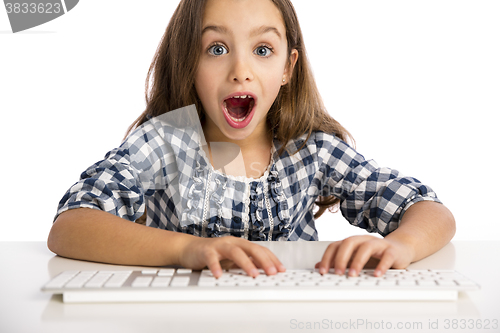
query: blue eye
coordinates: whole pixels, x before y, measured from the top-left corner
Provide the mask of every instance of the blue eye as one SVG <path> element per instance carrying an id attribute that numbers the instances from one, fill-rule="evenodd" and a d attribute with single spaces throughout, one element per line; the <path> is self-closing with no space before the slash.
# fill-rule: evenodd
<path id="1" fill-rule="evenodd" d="M 262 57 L 268 57 L 273 52 L 272 48 L 265 46 L 260 46 L 255 49 L 254 53 Z"/>
<path id="2" fill-rule="evenodd" d="M 218 44 L 211 46 L 208 50 L 209 54 L 216 56 L 221 56 L 219 55 L 227 54 L 228 53 L 227 49 L 223 46 Z"/>

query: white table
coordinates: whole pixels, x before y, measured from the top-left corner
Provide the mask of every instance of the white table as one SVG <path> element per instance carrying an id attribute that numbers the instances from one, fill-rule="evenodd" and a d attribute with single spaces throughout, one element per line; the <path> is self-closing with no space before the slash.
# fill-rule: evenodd
<path id="1" fill-rule="evenodd" d="M 60 296 L 52 296 L 39 291 L 42 285 L 63 270 L 87 270 L 140 268 L 132 266 L 117 266 L 67 259 L 56 256 L 48 250 L 44 242 L 0 242 L 0 333 L 21 332 L 89 332 L 93 333 L 106 332 L 239 332 L 370 332 L 381 331 L 391 325 L 393 332 L 500 332 L 500 275 L 498 271 L 500 242 L 452 242 L 440 251 L 431 256 L 413 264 L 408 268 L 423 269 L 436 268 L 455 269 L 481 285 L 481 290 L 461 294 L 457 302 L 276 302 L 184 303 L 79 304 L 63 304 Z M 287 268 L 311 268 L 318 261 L 329 242 L 259 242 L 274 251 Z M 452 330 L 453 325 L 466 325 L 465 329 Z M 489 320 L 489 329 L 485 328 Z M 397 330 L 398 325 L 403 329 Z"/>

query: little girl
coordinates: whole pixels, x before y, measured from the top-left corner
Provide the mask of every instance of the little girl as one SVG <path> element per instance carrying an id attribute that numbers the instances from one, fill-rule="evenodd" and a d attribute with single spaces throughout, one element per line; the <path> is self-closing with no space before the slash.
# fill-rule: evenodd
<path id="1" fill-rule="evenodd" d="M 104 159 L 87 169 L 61 200 L 48 240 L 48 247 L 58 255 L 79 259 L 119 264 L 159 266 L 177 264 L 194 269 L 209 268 L 216 277 L 222 275 L 222 267 L 239 266 L 252 276 L 258 275 L 261 267 L 268 276 L 286 270 L 273 253 L 252 241 L 318 240 L 314 222 L 326 209 L 339 205 L 343 215 L 352 224 L 385 237 L 355 236 L 330 244 L 316 267 L 323 274 L 332 266 L 339 275 L 349 268 L 349 275 L 356 276 L 370 258 L 378 259 L 375 275 L 380 276 L 389 268 L 402 268 L 442 248 L 454 236 L 455 224 L 452 214 L 441 204 L 432 190 L 415 179 L 401 176 L 397 171 L 379 167 L 356 152 L 346 142 L 350 137 L 347 131 L 325 111 L 309 67 L 299 24 L 290 0 L 182 0 L 173 15 L 158 49 L 147 77 L 147 108 L 131 127 L 128 136 L 120 147 L 109 152 Z"/>

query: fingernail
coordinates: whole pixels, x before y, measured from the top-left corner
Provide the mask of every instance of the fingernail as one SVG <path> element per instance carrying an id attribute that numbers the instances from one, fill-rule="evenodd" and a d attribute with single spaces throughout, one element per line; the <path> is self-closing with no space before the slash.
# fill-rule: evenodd
<path id="1" fill-rule="evenodd" d="M 350 267 L 348 274 L 349 276 L 354 277 L 357 275 L 357 271 L 355 269 L 351 268 Z"/>
<path id="2" fill-rule="evenodd" d="M 322 266 L 319 270 L 319 273 L 323 275 L 324 274 L 326 273 L 326 269 L 323 267 Z"/>
<path id="3" fill-rule="evenodd" d="M 222 272 L 219 270 L 214 270 L 212 273 L 215 278 L 217 279 L 221 276 Z"/>
<path id="4" fill-rule="evenodd" d="M 279 270 L 282 271 L 286 271 L 286 267 L 284 265 L 280 264 L 279 266 Z"/>
<path id="5" fill-rule="evenodd" d="M 254 269 L 250 270 L 250 276 L 255 277 L 258 275 L 259 275 L 259 273 L 257 269 Z"/>
<path id="6" fill-rule="evenodd" d="M 378 277 L 382 276 L 382 274 L 381 270 L 375 270 L 374 273 L 375 276 Z"/>
<path id="7" fill-rule="evenodd" d="M 268 275 L 272 275 L 277 273 L 277 271 L 275 267 L 271 267 L 268 271 Z"/>
<path id="8" fill-rule="evenodd" d="M 335 269 L 335 274 L 339 275 L 343 275 L 343 274 L 342 270 L 338 269 Z"/>

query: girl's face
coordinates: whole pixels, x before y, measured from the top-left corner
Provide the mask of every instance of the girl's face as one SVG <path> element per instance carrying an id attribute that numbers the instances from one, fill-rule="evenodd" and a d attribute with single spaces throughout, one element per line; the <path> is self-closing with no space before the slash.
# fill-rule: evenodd
<path id="1" fill-rule="evenodd" d="M 195 80 L 195 86 L 204 108 L 206 116 L 204 131 L 208 141 L 237 141 L 257 138 L 261 135 L 268 135 L 266 116 L 282 85 L 288 82 L 291 71 L 299 53 L 294 49 L 290 58 L 292 67 L 287 66 L 288 60 L 286 32 L 281 13 L 270 0 L 208 0 L 205 9 L 202 34 L 202 50 Z"/>

